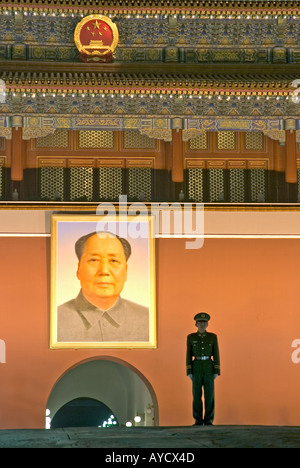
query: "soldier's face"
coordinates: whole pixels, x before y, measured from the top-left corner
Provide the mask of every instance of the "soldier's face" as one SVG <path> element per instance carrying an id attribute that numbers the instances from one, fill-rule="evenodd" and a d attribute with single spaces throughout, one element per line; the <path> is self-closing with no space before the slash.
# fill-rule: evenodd
<path id="1" fill-rule="evenodd" d="M 208 322 L 206 321 L 198 321 L 197 320 L 196 325 L 198 329 L 199 333 L 203 333 L 207 328 L 208 326 Z"/>
<path id="2" fill-rule="evenodd" d="M 83 293 L 86 298 L 91 300 L 94 298 L 116 298 L 120 295 L 127 277 L 127 264 L 125 255 L 122 244 L 117 238 L 106 235 L 102 238 L 95 234 L 86 241 L 82 255 L 78 265 L 77 276 L 80 281 Z"/>

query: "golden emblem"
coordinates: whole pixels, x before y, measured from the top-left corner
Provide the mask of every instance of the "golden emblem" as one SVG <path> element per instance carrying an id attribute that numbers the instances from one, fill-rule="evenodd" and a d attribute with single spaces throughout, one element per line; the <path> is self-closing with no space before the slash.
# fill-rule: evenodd
<path id="1" fill-rule="evenodd" d="M 89 15 L 81 20 L 76 26 L 74 34 L 74 40 L 77 48 L 80 53 L 80 58 L 82 61 L 105 62 L 110 62 L 113 58 L 114 53 L 118 43 L 119 37 L 118 30 L 116 24 L 111 21 L 111 19 L 102 15 Z"/>

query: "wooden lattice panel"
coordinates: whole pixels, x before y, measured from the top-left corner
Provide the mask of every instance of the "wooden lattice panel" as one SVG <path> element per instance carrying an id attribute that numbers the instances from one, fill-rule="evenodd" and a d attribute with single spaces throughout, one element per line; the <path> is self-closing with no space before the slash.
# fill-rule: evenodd
<path id="1" fill-rule="evenodd" d="M 119 195 L 121 195 L 123 191 L 122 189 L 123 185 L 123 172 L 121 167 L 101 167 L 98 169 L 99 173 L 99 198 L 102 199 L 113 200 L 118 199 Z"/>
<path id="2" fill-rule="evenodd" d="M 201 168 L 192 168 L 188 169 L 188 195 L 189 199 L 194 200 L 197 202 L 203 202 L 204 192 L 204 187 L 203 180 L 204 170 Z"/>
<path id="3" fill-rule="evenodd" d="M 93 199 L 93 167 L 70 167 L 70 198 L 72 201 L 80 199 L 90 201 Z"/>
<path id="4" fill-rule="evenodd" d="M 252 202 L 257 202 L 257 201 L 261 202 L 265 201 L 266 197 L 266 177 L 265 170 L 263 169 L 250 169 L 250 197 Z"/>
<path id="5" fill-rule="evenodd" d="M 300 193 L 300 169 L 297 169 L 297 191 L 299 195 Z"/>
<path id="6" fill-rule="evenodd" d="M 198 136 L 189 140 L 189 149 L 192 150 L 207 150 L 208 147 L 207 132 L 203 132 L 205 133 L 202 133 Z"/>
<path id="7" fill-rule="evenodd" d="M 127 149 L 155 149 L 156 144 L 154 139 L 142 134 L 137 130 L 127 130 L 129 131 L 124 131 L 124 148 Z"/>
<path id="8" fill-rule="evenodd" d="M 0 199 L 3 199 L 4 197 L 4 168 L 2 167 L 0 167 Z"/>
<path id="9" fill-rule="evenodd" d="M 45 166 L 40 168 L 40 195 L 42 199 L 52 200 L 58 195 L 63 201 L 64 197 L 64 167 L 49 167 Z"/>
<path id="10" fill-rule="evenodd" d="M 89 148 L 93 149 L 102 148 L 110 149 L 114 147 L 114 131 L 92 131 L 88 130 L 86 131 L 79 131 L 79 148 Z"/>
<path id="11" fill-rule="evenodd" d="M 52 134 L 48 135 L 44 137 L 40 137 L 36 139 L 36 147 L 39 148 L 68 148 L 69 143 L 68 136 L 68 130 L 57 130 Z"/>
<path id="12" fill-rule="evenodd" d="M 245 149 L 248 150 L 263 150 L 264 148 L 264 134 L 261 132 L 246 132 L 245 137 Z"/>
<path id="13" fill-rule="evenodd" d="M 152 170 L 149 168 L 129 168 L 128 183 L 129 187 L 128 188 L 128 192 L 129 198 L 141 199 L 146 201 L 150 201 L 152 197 Z"/>
<path id="14" fill-rule="evenodd" d="M 230 169 L 229 172 L 229 184 L 230 202 L 237 203 L 241 203 L 245 201 L 245 171 L 242 169 Z"/>
<path id="15" fill-rule="evenodd" d="M 217 135 L 217 142 L 218 150 L 234 150 L 235 148 L 235 132 L 231 131 L 219 131 Z"/>
<path id="16" fill-rule="evenodd" d="M 225 189 L 224 178 L 224 169 L 214 168 L 210 169 L 209 170 L 209 201 L 211 202 L 222 201 L 224 198 Z"/>

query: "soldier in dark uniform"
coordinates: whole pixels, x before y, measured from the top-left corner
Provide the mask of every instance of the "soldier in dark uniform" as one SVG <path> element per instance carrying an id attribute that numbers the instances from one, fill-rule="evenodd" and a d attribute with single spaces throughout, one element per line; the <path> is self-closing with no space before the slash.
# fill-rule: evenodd
<path id="1" fill-rule="evenodd" d="M 214 380 L 220 373 L 220 361 L 217 335 L 206 331 L 210 317 L 207 313 L 198 313 L 194 318 L 198 331 L 188 335 L 187 340 L 186 368 L 188 377 L 191 378 L 193 385 L 193 416 L 195 420 L 195 425 L 212 425 L 214 417 Z M 203 417 L 202 389 L 204 390 L 205 412 Z"/>

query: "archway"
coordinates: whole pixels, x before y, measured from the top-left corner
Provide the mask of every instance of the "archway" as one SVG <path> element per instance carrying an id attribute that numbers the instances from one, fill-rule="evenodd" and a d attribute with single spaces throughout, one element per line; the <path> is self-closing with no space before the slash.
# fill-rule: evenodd
<path id="1" fill-rule="evenodd" d="M 80 397 L 69 402 L 62 406 L 56 413 L 51 422 L 51 428 L 74 427 L 103 427 L 117 425 L 118 423 L 111 410 L 103 403 L 91 398 L 86 398 Z"/>
<path id="2" fill-rule="evenodd" d="M 156 396 L 151 385 L 145 377 L 136 369 L 126 362 L 115 358 L 107 357 L 103 358 L 97 358 L 79 363 L 64 373 L 58 380 L 54 386 L 48 399 L 47 406 L 47 416 L 53 421 L 55 416 L 62 407 L 77 399 L 91 399 L 106 406 L 121 426 L 130 423 L 134 425 L 140 425 L 147 426 L 158 425 L 158 408 Z M 77 425 L 75 419 L 73 424 Z"/>

